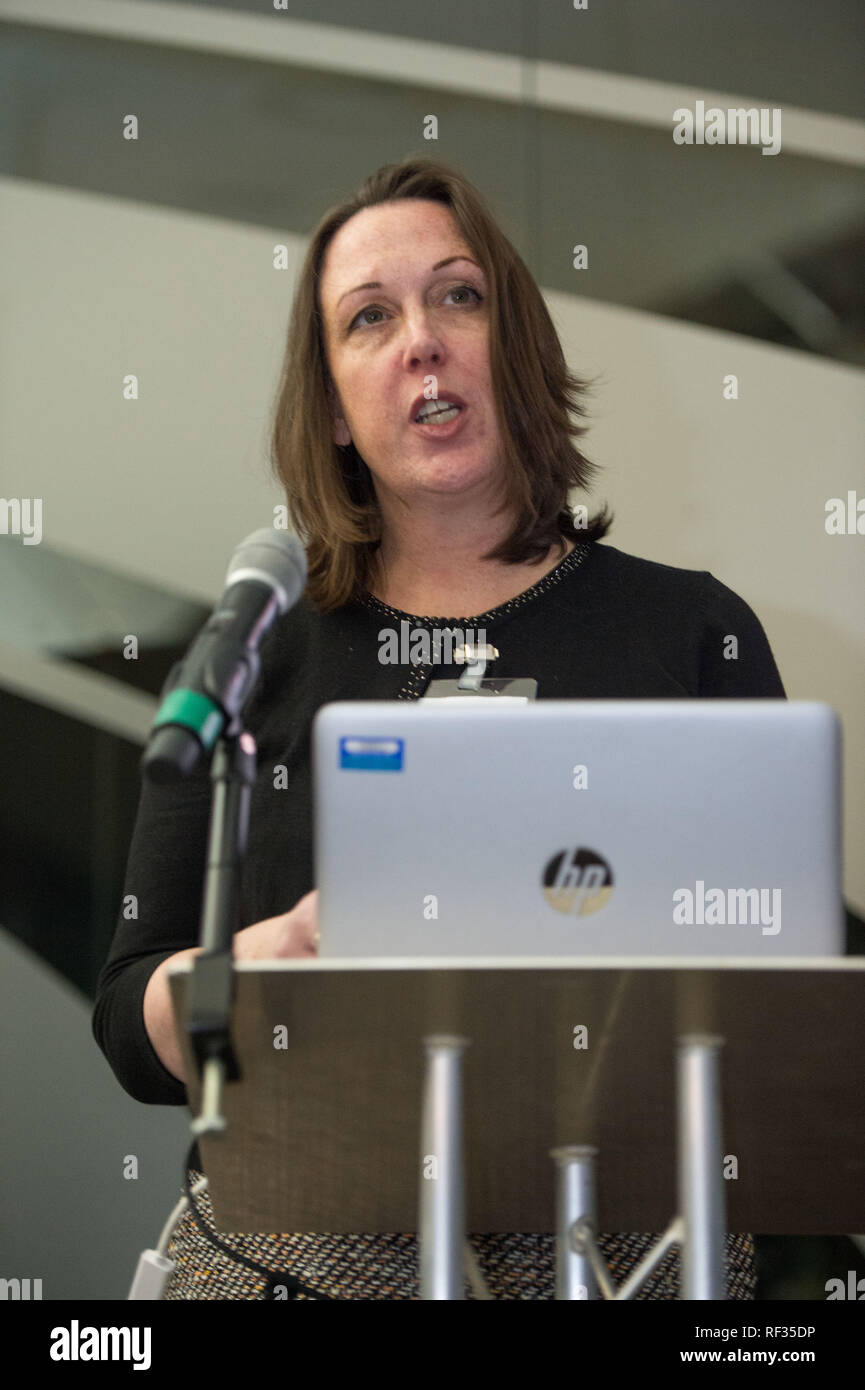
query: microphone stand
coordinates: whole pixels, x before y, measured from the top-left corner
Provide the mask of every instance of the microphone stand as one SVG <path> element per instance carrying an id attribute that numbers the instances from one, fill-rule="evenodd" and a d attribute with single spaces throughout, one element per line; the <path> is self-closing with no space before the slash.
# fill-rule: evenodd
<path id="1" fill-rule="evenodd" d="M 240 1071 L 231 1036 L 230 1019 L 234 988 L 233 936 L 238 927 L 239 871 L 246 851 L 251 790 L 256 778 L 257 747 L 253 736 L 242 728 L 239 717 L 260 673 L 259 643 L 278 615 L 299 599 L 306 579 L 306 558 L 299 540 L 288 546 L 276 544 L 273 528 L 265 527 L 249 536 L 236 553 L 228 572 L 226 593 L 182 661 L 170 673 L 142 762 L 142 773 L 155 783 L 168 783 L 190 774 L 203 754 L 214 748 L 210 774 L 212 789 L 200 934 L 200 950 L 191 971 L 186 1028 L 201 1082 L 201 1111 L 191 1124 L 195 1137 L 226 1131 L 222 1102 L 226 1082 L 240 1079 Z M 280 561 L 272 573 L 274 549 Z"/>
<path id="2" fill-rule="evenodd" d="M 225 1082 L 239 1079 L 241 1074 L 230 1034 L 230 1016 L 234 985 L 232 937 L 238 926 L 238 875 L 246 851 L 251 791 L 255 781 L 257 748 L 252 734 L 243 730 L 235 717 L 217 740 L 211 767 L 212 794 L 200 935 L 201 954 L 194 960 L 188 996 L 187 1030 L 202 1081 L 201 1110 L 190 1126 L 195 1136 L 223 1133 L 227 1127 L 221 1106 Z"/>

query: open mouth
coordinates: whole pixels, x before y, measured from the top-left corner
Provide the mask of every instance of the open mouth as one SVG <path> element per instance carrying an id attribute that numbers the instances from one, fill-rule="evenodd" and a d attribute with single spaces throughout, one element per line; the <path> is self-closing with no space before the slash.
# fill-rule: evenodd
<path id="1" fill-rule="evenodd" d="M 421 424 L 440 425 L 445 424 L 455 419 L 461 411 L 462 407 L 446 401 L 432 402 L 424 406 L 415 418 L 415 423 Z"/>

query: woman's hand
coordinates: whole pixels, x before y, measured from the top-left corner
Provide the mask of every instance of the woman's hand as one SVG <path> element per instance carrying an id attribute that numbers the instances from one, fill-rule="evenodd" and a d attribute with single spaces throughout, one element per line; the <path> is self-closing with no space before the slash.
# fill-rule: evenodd
<path id="1" fill-rule="evenodd" d="M 294 957 L 315 957 L 318 952 L 318 936 L 317 919 L 318 891 L 314 889 L 299 900 L 293 910 L 253 924 L 235 933 L 233 940 L 234 957 L 238 960 L 249 960 Z"/>
<path id="2" fill-rule="evenodd" d="M 291 911 L 249 926 L 234 934 L 234 955 L 237 960 L 246 960 L 288 957 L 313 957 L 317 955 L 317 889 L 302 898 Z M 186 1081 L 183 1060 L 177 1039 L 167 973 L 174 966 L 191 962 L 202 952 L 199 946 L 180 951 L 162 961 L 148 980 L 143 999 L 143 1021 L 152 1046 L 165 1068 L 185 1085 Z"/>

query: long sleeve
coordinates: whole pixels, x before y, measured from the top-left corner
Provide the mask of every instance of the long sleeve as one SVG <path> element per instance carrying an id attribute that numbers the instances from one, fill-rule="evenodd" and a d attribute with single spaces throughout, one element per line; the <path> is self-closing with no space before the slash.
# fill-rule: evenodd
<path id="1" fill-rule="evenodd" d="M 144 781 L 128 858 L 124 895 L 109 955 L 100 975 L 92 1021 L 93 1034 L 122 1087 L 134 1098 L 147 1103 L 178 1105 L 186 1104 L 186 1089 L 163 1065 L 153 1048 L 143 1022 L 143 997 L 150 975 L 163 960 L 178 951 L 197 944 L 211 793 L 207 769 L 176 785 L 158 787 Z"/>

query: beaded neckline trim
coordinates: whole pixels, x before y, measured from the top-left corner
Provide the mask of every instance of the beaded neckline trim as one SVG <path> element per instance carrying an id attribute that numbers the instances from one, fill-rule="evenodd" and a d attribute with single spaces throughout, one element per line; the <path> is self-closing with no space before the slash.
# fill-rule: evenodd
<path id="1" fill-rule="evenodd" d="M 388 605 L 367 591 L 358 601 L 363 606 L 373 611 L 403 620 L 408 619 L 417 625 L 432 623 L 439 625 L 452 624 L 475 627 L 503 617 L 526 604 L 557 584 L 580 565 L 589 553 L 590 547 L 588 543 L 577 542 L 573 550 L 566 556 L 546 575 L 527 590 L 504 603 L 481 614 L 468 617 L 414 615 Z"/>

